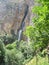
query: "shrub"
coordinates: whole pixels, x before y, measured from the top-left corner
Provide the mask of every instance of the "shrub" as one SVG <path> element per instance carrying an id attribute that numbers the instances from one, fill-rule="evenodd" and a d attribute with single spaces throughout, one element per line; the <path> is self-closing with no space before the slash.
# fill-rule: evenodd
<path id="1" fill-rule="evenodd" d="M 17 40 L 11 44 L 6 45 L 6 48 L 10 50 L 16 48 L 16 46 Z"/>
<path id="2" fill-rule="evenodd" d="M 1 64 L 5 65 L 5 47 L 1 39 L 0 41 L 0 65 L 3 65 Z"/>
<path id="3" fill-rule="evenodd" d="M 13 50 L 6 50 L 6 65 L 23 65 L 24 57 L 22 53 L 20 52 L 22 51 L 18 51 L 15 49 L 11 49 Z"/>
<path id="4" fill-rule="evenodd" d="M 26 42 L 21 41 L 19 45 L 19 49 L 23 54 L 26 60 L 27 59 L 32 58 L 33 54 L 33 50 L 31 46 L 32 45 L 30 45 Z"/>
<path id="5" fill-rule="evenodd" d="M 1 65 L 5 65 L 3 64 L 8 65 L 23 65 L 32 58 L 33 52 L 31 45 L 30 45 L 27 43 L 23 41 L 19 42 L 17 40 L 14 42 L 15 43 L 9 44 L 5 47 L 3 43 L 1 41 L 0 43 L 0 47 L 1 45 L 0 50 L 0 57 L 2 60 L 0 61 L 2 61 Z M 18 48 L 17 46 L 18 44 Z"/>

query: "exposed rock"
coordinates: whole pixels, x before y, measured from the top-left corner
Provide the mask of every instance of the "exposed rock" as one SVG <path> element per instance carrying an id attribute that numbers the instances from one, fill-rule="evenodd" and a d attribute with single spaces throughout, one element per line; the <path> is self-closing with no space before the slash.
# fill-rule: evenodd
<path id="1" fill-rule="evenodd" d="M 32 13 L 31 14 L 31 9 L 34 4 L 34 1 L 32 0 L 0 0 L 0 33 L 6 33 L 10 34 L 11 29 L 12 29 L 16 32 L 14 33 L 17 33 L 17 31 L 19 28 L 21 24 L 23 18 L 26 5 L 27 3 L 29 7 L 29 11 L 27 16 L 25 20 L 25 24 L 24 31 L 26 28 L 26 26 L 30 25 L 31 21 L 31 17 Z M 4 5 L 4 6 L 3 7 L 3 5 Z"/>

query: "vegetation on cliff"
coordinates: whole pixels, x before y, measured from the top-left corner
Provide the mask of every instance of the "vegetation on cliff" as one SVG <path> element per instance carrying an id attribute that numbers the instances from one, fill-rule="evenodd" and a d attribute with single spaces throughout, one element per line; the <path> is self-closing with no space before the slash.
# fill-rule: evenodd
<path id="1" fill-rule="evenodd" d="M 33 26 L 31 26 L 27 27 L 26 31 L 24 32 L 26 36 L 28 36 L 30 38 L 30 42 L 22 41 L 23 40 L 18 41 L 17 38 L 18 37 L 14 34 L 13 36 L 13 34 L 10 36 L 5 35 L 7 36 L 1 36 L 0 39 L 0 65 L 26 65 L 24 64 L 29 65 L 49 65 L 49 0 L 36 0 L 37 3 L 34 5 L 37 5 L 33 7 L 35 8 L 32 9 L 33 14 L 34 12 L 34 17 L 32 21 L 33 21 Z"/>

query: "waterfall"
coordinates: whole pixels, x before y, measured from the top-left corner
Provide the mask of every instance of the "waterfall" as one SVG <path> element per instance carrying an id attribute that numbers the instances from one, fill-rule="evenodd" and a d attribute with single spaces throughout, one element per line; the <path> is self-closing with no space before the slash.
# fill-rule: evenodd
<path id="1" fill-rule="evenodd" d="M 26 6 L 23 19 L 22 20 L 20 27 L 18 31 L 18 41 L 20 41 L 22 37 L 22 35 L 23 29 L 25 25 L 25 21 L 24 21 L 28 13 L 29 7 L 26 3 Z"/>
<path id="2" fill-rule="evenodd" d="M 18 40 L 19 41 L 20 41 L 22 33 L 22 29 L 20 29 L 18 33 L 19 33 Z"/>

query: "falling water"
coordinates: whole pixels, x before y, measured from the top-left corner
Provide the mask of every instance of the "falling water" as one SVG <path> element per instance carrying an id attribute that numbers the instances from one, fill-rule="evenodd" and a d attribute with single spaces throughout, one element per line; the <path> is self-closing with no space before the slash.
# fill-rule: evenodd
<path id="1" fill-rule="evenodd" d="M 20 41 L 22 37 L 22 35 L 23 29 L 25 25 L 25 21 L 24 21 L 28 13 L 29 6 L 27 4 L 26 6 L 23 19 L 22 18 L 22 22 L 20 28 L 18 32 L 18 41 Z"/>
<path id="2" fill-rule="evenodd" d="M 20 41 L 22 33 L 22 29 L 20 30 L 19 30 L 18 34 L 19 32 L 18 41 Z"/>

